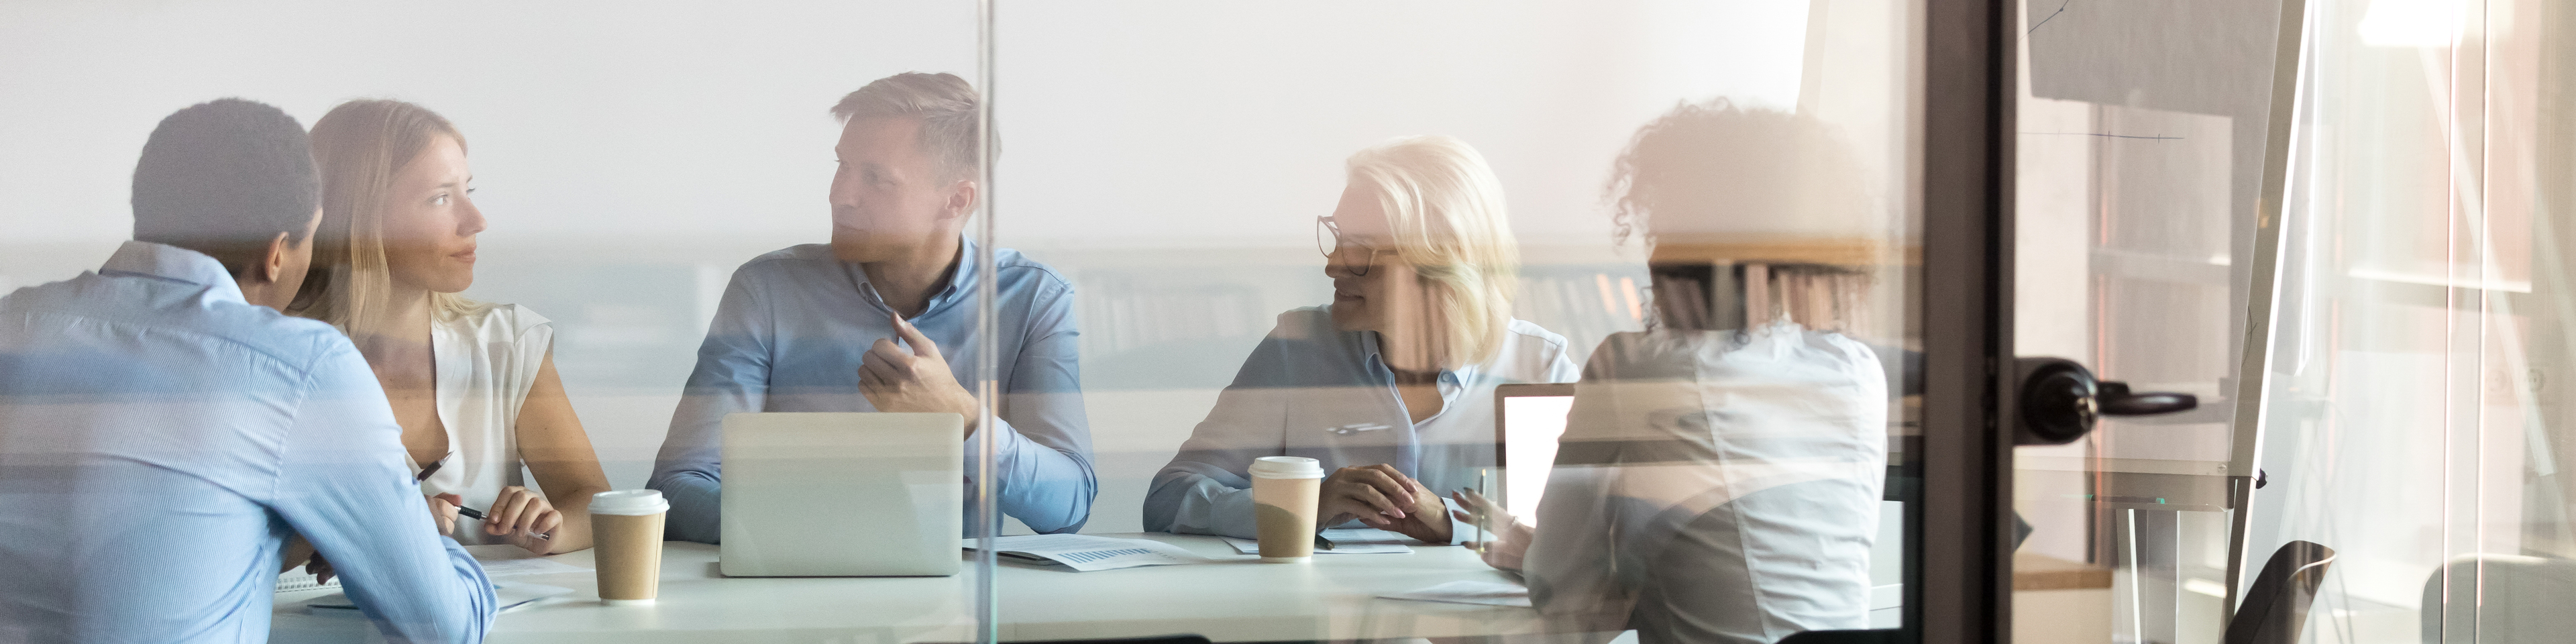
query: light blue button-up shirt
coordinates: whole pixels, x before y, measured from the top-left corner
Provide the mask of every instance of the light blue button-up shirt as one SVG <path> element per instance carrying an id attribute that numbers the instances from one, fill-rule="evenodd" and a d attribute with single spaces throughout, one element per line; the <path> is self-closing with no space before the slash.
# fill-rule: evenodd
<path id="1" fill-rule="evenodd" d="M 1325 306 L 1283 312 L 1274 330 L 1254 349 L 1212 410 L 1153 481 L 1143 510 L 1146 530 L 1256 537 L 1248 468 L 1256 458 L 1268 456 L 1316 457 L 1325 469 L 1388 463 L 1436 494 L 1475 487 L 1478 469 L 1494 466 L 1494 391 L 1500 384 L 1572 382 L 1580 375 L 1562 337 L 1523 320 L 1510 320 L 1493 358 L 1439 374 L 1443 410 L 1419 423 L 1413 422 L 1380 351 L 1376 331 L 1337 331 Z M 1453 525 L 1453 539 L 1470 535 Z"/>
<path id="2" fill-rule="evenodd" d="M 262 642 L 267 639 L 281 548 L 288 536 L 300 533 L 331 560 L 353 600 L 392 642 L 480 642 L 491 623 L 496 600 L 480 566 L 455 542 L 438 534 L 406 466 L 399 431 L 376 379 L 350 342 L 333 327 L 248 303 L 222 265 L 204 254 L 159 244 L 126 242 L 98 272 L 18 291 L 0 300 L 0 632 L 5 642 Z"/>
<path id="3" fill-rule="evenodd" d="M 648 485 L 669 497 L 668 533 L 671 538 L 715 544 L 720 539 L 721 419 L 736 412 L 876 412 L 857 387 L 862 357 L 877 339 L 895 337 L 890 308 L 878 297 L 859 265 L 837 260 L 827 244 L 807 244 L 767 253 L 739 267 L 724 293 Z M 1096 490 L 1087 422 L 1079 388 L 1078 337 L 1071 284 L 1049 268 L 1008 249 L 995 250 L 995 269 L 998 418 L 991 430 L 997 443 L 995 495 L 1000 511 L 1043 533 L 1074 532 L 1086 522 Z M 984 278 L 970 240 L 951 279 L 910 322 L 936 344 L 962 387 L 976 389 L 976 280 Z M 980 524 L 971 500 L 965 509 L 969 534 Z M 969 444 L 965 472 L 972 479 L 976 449 Z"/>

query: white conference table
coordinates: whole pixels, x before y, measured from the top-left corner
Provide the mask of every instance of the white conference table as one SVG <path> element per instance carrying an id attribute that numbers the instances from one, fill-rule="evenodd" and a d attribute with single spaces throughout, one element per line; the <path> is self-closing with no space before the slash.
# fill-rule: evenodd
<path id="1" fill-rule="evenodd" d="M 1375 597 L 1460 580 L 1506 581 L 1463 546 L 1415 546 L 1405 554 L 1319 554 L 1308 564 L 1265 564 L 1212 537 L 1159 534 L 1120 534 L 1172 543 L 1217 560 L 1210 563 L 1077 572 L 1064 567 L 1003 563 L 999 572 L 1000 638 L 1007 641 L 1197 634 L 1218 641 L 1338 640 L 1535 633 L 1540 622 L 1532 609 L 1383 599 Z M 498 615 L 488 642 L 648 644 L 654 642 L 847 642 L 851 643 L 962 642 L 973 640 L 973 572 L 942 578 L 726 578 L 716 573 L 716 546 L 668 541 L 657 603 L 641 606 L 607 606 L 598 602 L 592 571 L 502 577 L 495 580 L 567 587 L 575 592 Z M 271 643 L 382 641 L 366 620 L 352 616 L 307 614 L 303 604 L 329 591 L 280 594 L 273 618 Z M 590 550 L 554 556 L 553 560 L 590 569 Z"/>

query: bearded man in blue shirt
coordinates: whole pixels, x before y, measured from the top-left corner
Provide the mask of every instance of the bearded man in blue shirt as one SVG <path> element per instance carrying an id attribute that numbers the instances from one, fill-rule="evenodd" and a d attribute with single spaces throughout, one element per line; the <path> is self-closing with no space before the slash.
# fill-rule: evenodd
<path id="1" fill-rule="evenodd" d="M 265 642 L 278 574 L 314 551 L 328 557 L 351 599 L 391 642 L 481 642 L 495 612 L 494 594 L 481 568 L 447 533 L 457 510 L 445 501 L 423 499 L 407 468 L 398 425 L 370 369 L 346 337 L 326 323 L 281 315 L 306 276 L 321 197 L 305 131 L 292 117 L 265 104 L 226 98 L 181 110 L 161 122 L 145 145 L 133 179 L 134 235 L 97 271 L 0 297 L 0 572 L 0 642 Z"/>
<path id="2" fill-rule="evenodd" d="M 840 163 L 829 192 L 832 227 L 830 243 L 794 246 L 757 257 L 737 269 L 721 299 L 648 485 L 670 498 L 669 537 L 714 544 L 720 538 L 721 422 L 736 412 L 943 412 L 960 414 L 966 421 L 963 441 L 991 431 L 997 448 L 992 489 L 1000 511 L 1041 533 L 1074 533 L 1086 522 L 1096 489 L 1087 421 L 1080 396 L 1072 287 L 1060 274 L 1009 249 L 995 249 L 993 265 L 985 267 L 961 230 L 978 205 L 982 117 L 977 90 L 952 74 L 903 73 L 875 81 L 844 97 L 831 112 L 846 124 L 834 149 Z M 979 427 L 980 407 L 968 387 L 978 361 L 976 291 L 981 280 L 991 280 L 995 291 L 996 418 L 991 427 Z M 968 533 L 985 524 L 969 500 Z M 975 477 L 971 444 L 965 472 Z"/>

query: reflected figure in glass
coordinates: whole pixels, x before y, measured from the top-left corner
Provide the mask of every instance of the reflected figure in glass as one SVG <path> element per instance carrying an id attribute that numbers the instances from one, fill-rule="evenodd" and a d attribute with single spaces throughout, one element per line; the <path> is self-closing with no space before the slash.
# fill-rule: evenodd
<path id="1" fill-rule="evenodd" d="M 1460 494 L 1457 501 L 1499 523 L 1488 562 L 1524 572 L 1534 601 L 1557 629 L 1601 634 L 1635 628 L 1644 643 L 1768 643 L 1801 631 L 1868 628 L 1870 552 L 1878 532 L 1886 450 L 1887 380 L 1874 349 L 1838 331 L 1855 318 L 1871 279 L 1860 264 L 1875 253 L 1873 241 L 1844 224 L 1867 220 L 1868 198 L 1849 152 L 1824 124 L 1808 115 L 1737 107 L 1723 100 L 1679 106 L 1637 132 L 1617 162 L 1609 191 L 1620 236 L 1645 235 L 1655 291 L 1655 314 L 1648 331 L 1613 334 L 1596 349 L 1585 368 L 1534 525 L 1520 521 L 1478 495 Z"/>
<path id="2" fill-rule="evenodd" d="M 1322 485 L 1316 516 L 1323 528 L 1354 524 L 1395 531 L 1428 543 L 1445 544 L 1460 536 L 1442 492 L 1470 488 L 1493 459 L 1494 387 L 1501 384 L 1568 382 L 1578 374 L 1563 337 L 1510 315 L 1520 253 L 1509 228 L 1501 185 L 1480 154 L 1461 140 L 1443 136 L 1412 136 L 1381 143 L 1348 158 L 1346 187 L 1332 215 L 1316 224 L 1334 294 L 1331 304 L 1284 312 L 1177 454 L 1154 478 L 1144 509 L 1146 530 L 1252 538 L 1256 528 L 1249 469 L 1256 458 L 1278 455 L 1315 458 L 1331 471 Z"/>

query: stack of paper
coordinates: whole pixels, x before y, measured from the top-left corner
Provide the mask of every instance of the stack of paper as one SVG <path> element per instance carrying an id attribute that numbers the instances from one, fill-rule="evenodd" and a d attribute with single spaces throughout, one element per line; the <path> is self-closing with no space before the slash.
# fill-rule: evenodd
<path id="1" fill-rule="evenodd" d="M 1199 563 L 1209 560 L 1179 547 L 1153 540 L 1113 538 L 1076 534 L 1006 536 L 994 538 L 998 557 L 1042 565 L 1063 565 L 1078 571 L 1091 571 L 1145 566 Z M 972 538 L 964 540 L 964 548 L 974 550 L 979 542 Z"/>
<path id="2" fill-rule="evenodd" d="M 1389 531 L 1371 528 L 1326 529 L 1320 534 L 1335 545 L 1331 550 L 1317 548 L 1314 554 L 1374 554 L 1409 553 L 1413 550 L 1405 544 L 1414 540 L 1409 537 Z M 1258 554 L 1258 540 L 1229 537 L 1224 537 L 1225 541 L 1243 554 Z"/>

